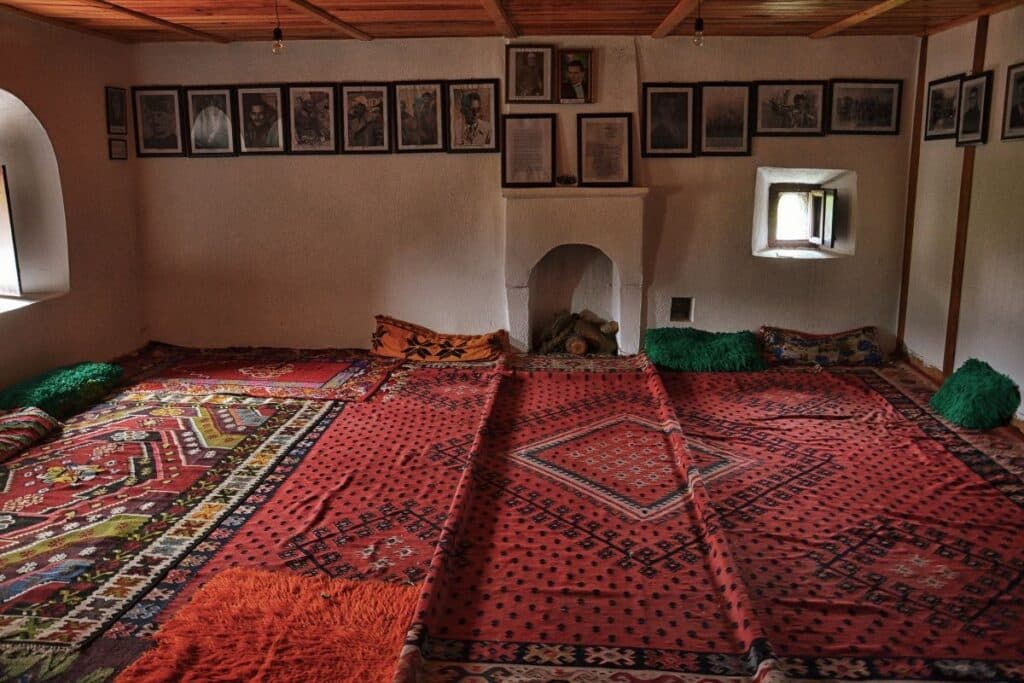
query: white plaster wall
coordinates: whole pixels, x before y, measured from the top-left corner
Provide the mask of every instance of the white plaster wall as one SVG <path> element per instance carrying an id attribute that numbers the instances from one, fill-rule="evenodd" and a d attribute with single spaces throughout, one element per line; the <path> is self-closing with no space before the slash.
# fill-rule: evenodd
<path id="1" fill-rule="evenodd" d="M 905 80 L 900 136 L 830 136 L 819 138 L 754 138 L 752 157 L 645 160 L 641 179 L 652 187 L 647 215 L 647 270 L 653 277 L 647 296 L 647 326 L 668 325 L 671 296 L 694 296 L 695 327 L 719 330 L 752 329 L 766 323 L 813 331 L 834 331 L 867 324 L 878 324 L 890 339 L 896 326 L 910 133 L 918 39 L 906 37 L 833 38 L 817 41 L 801 38 L 711 38 L 704 49 L 696 49 L 687 37 L 640 40 L 640 77 L 645 81 L 756 80 L 760 79 L 897 78 Z M 760 166 L 849 169 L 857 172 L 860 198 L 859 232 L 854 256 L 831 260 L 764 259 L 751 256 L 751 229 L 756 169 Z"/>
<path id="2" fill-rule="evenodd" d="M 477 331 L 507 325 L 502 274 L 502 206 L 498 155 L 439 155 L 151 159 L 138 161 L 149 331 L 151 337 L 190 344 L 366 345 L 373 313 L 386 312 L 442 329 Z M 667 324 L 669 298 L 678 295 L 696 297 L 697 326 L 713 329 L 754 328 L 765 322 L 809 329 L 840 329 L 873 322 L 890 332 L 895 328 L 909 135 L 909 91 L 915 75 L 917 39 L 903 37 L 810 39 L 788 38 L 714 38 L 700 51 L 687 39 L 567 36 L 552 41 L 564 46 L 596 46 L 598 59 L 597 102 L 590 105 L 510 105 L 512 112 L 553 111 L 559 114 L 559 169 L 575 173 L 575 116 L 582 111 L 638 111 L 640 81 L 856 77 L 903 78 L 908 85 L 900 137 L 834 136 L 810 139 L 754 139 L 754 157 L 641 160 L 636 149 L 636 185 L 652 184 L 645 238 L 648 325 Z M 293 42 L 284 58 L 273 58 L 265 44 L 139 46 L 135 52 L 138 83 L 194 84 L 323 80 L 503 77 L 504 41 L 497 39 L 446 39 L 442 40 Z M 847 168 L 858 171 L 865 206 L 856 256 L 825 262 L 755 260 L 749 251 L 755 169 L 760 165 Z"/>
<path id="3" fill-rule="evenodd" d="M 1021 199 L 1024 195 L 1024 140 L 1001 141 L 1001 132 L 1005 99 L 1007 67 L 1024 61 L 1024 6 L 991 16 L 987 43 L 985 68 L 995 70 L 989 143 L 977 149 L 976 156 L 956 358 L 957 366 L 970 357 L 980 358 L 1013 377 L 1019 386 L 1024 386 L 1024 213 Z M 1017 415 L 1024 417 L 1024 406 Z"/>
<path id="4" fill-rule="evenodd" d="M 124 45 L 28 20 L 0 8 L 0 88 L 11 92 L 29 107 L 49 134 L 56 156 L 62 182 L 66 215 L 70 294 L 0 314 L 0 386 L 60 364 L 89 359 L 104 359 L 137 347 L 143 340 L 138 254 L 135 225 L 136 198 L 132 173 L 135 162 L 108 162 L 103 89 L 105 85 L 128 85 L 131 81 L 131 49 Z M 19 238 L 35 226 L 17 226 Z"/>
<path id="5" fill-rule="evenodd" d="M 963 149 L 956 147 L 954 139 L 921 141 L 913 246 L 908 295 L 905 342 L 911 353 L 933 366 L 941 368 L 943 361 L 961 175 Z M 970 71 L 972 65 L 976 21 L 930 37 L 925 80 L 930 81 Z"/>

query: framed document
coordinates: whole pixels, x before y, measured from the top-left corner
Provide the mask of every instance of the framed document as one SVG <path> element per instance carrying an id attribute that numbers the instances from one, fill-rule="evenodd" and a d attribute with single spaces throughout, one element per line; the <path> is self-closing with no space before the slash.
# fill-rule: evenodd
<path id="1" fill-rule="evenodd" d="M 502 178 L 502 187 L 534 187 L 555 186 L 555 134 L 556 116 L 552 114 L 510 114 L 503 117 Z"/>
<path id="2" fill-rule="evenodd" d="M 628 186 L 632 184 L 632 113 L 605 113 L 603 114 L 580 114 L 577 119 L 577 162 L 580 186 Z"/>

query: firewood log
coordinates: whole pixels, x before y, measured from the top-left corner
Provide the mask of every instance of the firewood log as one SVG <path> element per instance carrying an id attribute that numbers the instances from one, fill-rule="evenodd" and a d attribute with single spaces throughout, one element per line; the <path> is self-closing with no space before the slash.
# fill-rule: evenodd
<path id="1" fill-rule="evenodd" d="M 588 345 L 587 340 L 576 334 L 569 336 L 565 343 L 565 349 L 568 353 L 579 356 L 585 355 L 588 350 Z"/>
<path id="2" fill-rule="evenodd" d="M 588 346 L 591 353 L 609 355 L 613 355 L 617 353 L 617 343 L 614 338 L 603 334 L 598 324 L 582 319 L 578 319 L 575 323 L 574 329 L 576 334 L 586 340 Z"/>

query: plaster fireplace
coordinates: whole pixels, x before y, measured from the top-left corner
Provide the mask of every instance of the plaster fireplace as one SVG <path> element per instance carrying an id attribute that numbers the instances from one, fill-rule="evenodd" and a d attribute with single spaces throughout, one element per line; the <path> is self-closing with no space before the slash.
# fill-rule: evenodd
<path id="1" fill-rule="evenodd" d="M 642 264 L 644 211 L 647 188 L 571 188 L 504 189 L 505 279 L 508 325 L 514 347 L 527 351 L 535 345 L 538 326 L 543 326 L 556 307 L 568 308 L 569 304 L 601 309 L 593 312 L 619 322 L 617 338 L 620 354 L 636 354 L 640 349 L 643 276 Z"/>

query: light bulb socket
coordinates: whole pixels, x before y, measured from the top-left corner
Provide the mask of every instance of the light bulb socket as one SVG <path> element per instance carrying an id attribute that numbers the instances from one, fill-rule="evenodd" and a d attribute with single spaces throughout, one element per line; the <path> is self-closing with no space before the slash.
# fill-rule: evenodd
<path id="1" fill-rule="evenodd" d="M 273 29 L 272 37 L 274 41 L 279 42 L 283 42 L 283 33 L 282 29 L 278 26 Z"/>
<path id="2" fill-rule="evenodd" d="M 704 21 L 702 17 L 697 17 L 695 21 L 695 32 L 703 34 L 704 30 Z"/>

